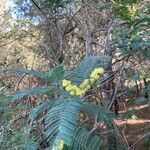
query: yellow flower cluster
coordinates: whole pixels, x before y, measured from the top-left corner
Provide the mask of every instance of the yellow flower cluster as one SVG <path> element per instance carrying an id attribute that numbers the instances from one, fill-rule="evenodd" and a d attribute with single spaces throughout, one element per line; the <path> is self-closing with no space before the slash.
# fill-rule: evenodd
<path id="1" fill-rule="evenodd" d="M 56 145 L 53 146 L 52 150 L 59 150 L 57 149 L 62 150 L 63 150 L 64 146 L 64 142 L 65 141 L 62 140 L 58 141 Z M 57 144 L 58 144 L 58 145 L 57 146 Z"/>
<path id="2" fill-rule="evenodd" d="M 62 85 L 65 89 L 66 91 L 70 93 L 71 96 L 77 95 L 78 96 L 83 96 L 84 95 L 84 91 L 82 90 L 77 86 L 73 84 L 72 85 L 70 80 L 68 80 L 64 79 L 62 83 Z"/>
<path id="3" fill-rule="evenodd" d="M 91 73 L 90 78 L 91 81 L 94 81 L 99 79 L 100 75 L 104 73 L 104 69 L 102 68 L 95 68 L 93 72 Z"/>
<path id="4" fill-rule="evenodd" d="M 79 86 L 79 87 L 71 83 L 71 81 L 69 80 L 64 79 L 62 83 L 63 88 L 64 87 L 66 91 L 70 93 L 71 96 L 75 96 L 74 95 L 82 97 L 86 94 L 84 93 L 91 88 L 91 84 L 92 84 L 99 79 L 100 75 L 104 73 L 104 69 L 102 68 L 95 68 L 93 72 L 91 73 L 90 78 L 91 79 L 85 79 Z"/>

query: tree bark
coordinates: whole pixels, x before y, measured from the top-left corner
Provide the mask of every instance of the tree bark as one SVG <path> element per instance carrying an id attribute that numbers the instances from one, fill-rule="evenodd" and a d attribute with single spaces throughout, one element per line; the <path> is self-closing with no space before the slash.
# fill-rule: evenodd
<path id="1" fill-rule="evenodd" d="M 110 46 L 112 42 L 112 34 L 111 34 L 113 27 L 113 23 L 114 22 L 110 21 L 108 23 L 108 29 L 105 42 L 104 49 L 105 47 L 104 54 L 105 55 L 107 55 L 111 57 L 111 59 L 109 63 L 109 66 L 112 66 L 112 60 L 113 54 L 112 47 Z M 111 102 L 112 93 L 113 87 L 112 88 L 113 82 L 113 76 L 111 79 L 106 81 L 103 86 L 103 91 L 104 89 L 103 96 L 104 104 L 108 107 Z M 115 134 L 113 134 L 109 132 L 108 132 L 107 136 L 108 138 L 108 142 L 109 148 L 107 149 L 112 150 L 116 150 L 116 141 Z M 113 73 L 112 67 L 109 67 L 108 71 L 107 69 L 107 72 L 104 77 L 105 79 L 112 75 Z M 107 125 L 107 130 L 109 131 L 113 130 L 115 133 L 115 130 L 113 124 L 109 125 Z"/>

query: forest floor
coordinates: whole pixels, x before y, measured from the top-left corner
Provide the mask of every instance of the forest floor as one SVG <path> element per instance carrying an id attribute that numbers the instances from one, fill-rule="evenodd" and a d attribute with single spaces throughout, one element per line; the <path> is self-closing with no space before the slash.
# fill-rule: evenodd
<path id="1" fill-rule="evenodd" d="M 126 102 L 124 103 L 119 103 L 120 109 L 118 117 L 118 118 L 116 121 L 117 125 L 118 125 L 121 132 L 121 133 L 126 141 L 126 142 L 130 148 L 130 150 L 150 150 L 150 112 L 150 106 L 147 104 L 136 106 L 133 107 L 133 102 Z M 127 115 L 129 119 L 126 119 L 122 120 L 119 118 L 127 118 Z"/>

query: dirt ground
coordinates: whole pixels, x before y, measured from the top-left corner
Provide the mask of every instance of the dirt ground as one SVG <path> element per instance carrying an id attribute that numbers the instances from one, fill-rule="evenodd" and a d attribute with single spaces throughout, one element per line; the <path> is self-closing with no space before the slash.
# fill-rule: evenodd
<path id="1" fill-rule="evenodd" d="M 144 104 L 139 106 L 134 106 L 133 108 L 133 103 L 131 102 L 126 102 L 124 103 L 120 103 L 120 109 L 119 113 L 118 118 L 115 122 L 116 122 L 121 132 L 121 133 L 125 140 L 129 148 L 129 150 L 150 150 L 150 107 L 148 104 Z M 130 110 L 130 113 L 128 117 L 125 117 L 124 118 L 125 114 L 127 114 L 127 110 Z M 122 119 L 120 119 L 124 117 L 123 121 Z M 129 119 L 125 119 L 126 118 L 128 118 Z"/>

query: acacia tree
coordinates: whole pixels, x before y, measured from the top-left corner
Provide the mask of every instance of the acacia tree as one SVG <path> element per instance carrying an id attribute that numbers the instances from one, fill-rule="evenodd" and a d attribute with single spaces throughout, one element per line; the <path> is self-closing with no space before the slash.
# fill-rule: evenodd
<path id="1" fill-rule="evenodd" d="M 149 57 L 149 53 L 148 48 L 149 44 L 148 39 L 149 17 L 147 17 L 149 10 L 142 12 L 141 2 L 135 0 L 131 1 L 90 1 L 86 0 L 80 1 L 53 1 L 49 0 L 45 1 L 37 1 L 31 0 L 31 2 L 23 0 L 24 1 L 17 1 L 17 9 L 24 13 L 19 15 L 21 17 L 31 19 L 31 23 L 27 29 L 32 25 L 42 31 L 43 40 L 38 46 L 49 61 L 49 66 L 56 66 L 62 62 L 67 69 L 72 68 L 85 56 L 84 60 L 77 68 L 70 72 L 64 71 L 61 65 L 47 72 L 39 72 L 32 70 L 4 69 L 3 71 L 16 72 L 19 74 L 29 74 L 38 78 L 45 79 L 44 84 L 49 86 L 43 87 L 30 88 L 19 92 L 9 98 L 14 101 L 21 99 L 26 99 L 25 104 L 34 107 L 35 98 L 29 98 L 28 95 L 41 95 L 46 94 L 47 98 L 38 98 L 35 102 L 42 103 L 34 108 L 26 108 L 25 119 L 29 112 L 31 111 L 30 115 L 31 129 L 28 123 L 25 127 L 29 128 L 29 132 L 24 131 L 22 136 L 22 130 L 19 129 L 19 134 L 15 134 L 15 138 L 27 136 L 26 141 L 21 140 L 16 146 L 19 149 L 23 143 L 24 148 L 29 149 L 36 149 L 39 145 L 41 149 L 47 147 L 61 149 L 61 145 L 70 149 L 97 149 L 107 147 L 108 143 L 108 149 L 117 149 L 122 145 L 122 141 L 116 142 L 117 136 L 114 126 L 112 117 L 108 110 L 113 111 L 114 106 L 117 114 L 117 99 L 121 96 L 127 98 L 126 90 L 128 90 L 124 83 L 126 79 L 130 78 L 136 82 L 142 77 L 147 87 L 149 81 L 148 72 L 141 73 L 138 67 L 146 64 Z M 84 80 L 89 79 L 91 74 L 95 67 L 102 67 L 106 70 L 102 77 L 96 82 L 90 83 L 91 89 L 88 89 L 83 97 L 79 98 L 69 94 L 62 88 L 62 80 L 66 79 L 75 85 L 80 86 Z M 134 67 L 137 63 L 137 68 L 128 67 L 131 63 Z M 22 127 L 22 121 L 19 121 L 19 127 Z M 12 138 L 8 138 L 13 144 L 15 144 Z M 148 99 L 148 93 L 146 89 L 146 98 Z M 29 29 L 27 36 L 31 34 Z M 101 131 L 106 129 L 105 134 Z M 81 125 L 85 124 L 86 128 Z M 11 145 L 7 145 L 9 149 Z M 99 138 L 98 134 L 102 135 Z M 109 141 L 102 140 L 103 138 Z M 7 140 L 3 143 L 8 143 Z M 93 145 L 93 140 L 96 143 Z M 147 6 L 146 2 L 143 3 Z M 40 135 L 39 137 L 36 132 Z"/>

